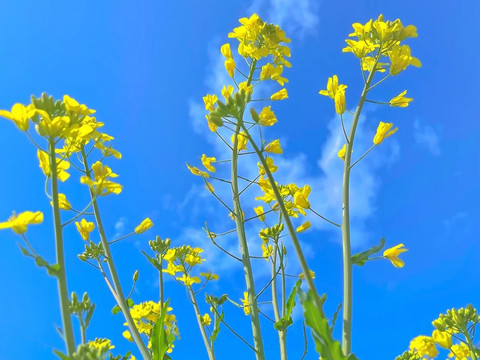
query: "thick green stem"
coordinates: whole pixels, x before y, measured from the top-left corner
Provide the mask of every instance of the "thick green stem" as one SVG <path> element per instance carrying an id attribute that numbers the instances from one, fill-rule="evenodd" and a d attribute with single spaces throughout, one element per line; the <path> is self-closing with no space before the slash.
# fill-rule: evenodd
<path id="1" fill-rule="evenodd" d="M 353 288 L 350 231 L 350 198 L 349 196 L 350 184 L 351 158 L 355 135 L 359 119 L 368 91 L 368 89 L 372 80 L 379 57 L 377 56 L 373 67 L 367 79 L 361 94 L 361 96 L 355 112 L 353 118 L 349 136 L 346 146 L 344 165 L 342 199 L 342 224 L 341 228 L 342 232 L 343 256 L 344 297 L 343 308 L 342 348 L 343 352 L 347 357 L 351 352 L 352 346 L 351 342 L 352 334 L 352 300 Z"/>
<path id="2" fill-rule="evenodd" d="M 215 360 L 215 356 L 212 348 L 208 338 L 201 320 L 201 314 L 199 310 L 195 295 L 191 287 L 192 286 L 188 286 L 188 291 L 190 295 L 192 304 L 193 305 L 197 321 L 204 343 L 205 347 L 206 348 L 209 360 Z"/>
<path id="3" fill-rule="evenodd" d="M 114 290 L 112 293 L 124 316 L 134 341 L 138 348 L 144 360 L 151 360 L 150 352 L 143 341 L 139 332 L 130 313 L 113 260 L 109 244 L 105 233 L 96 198 L 91 187 L 90 189 L 90 194 L 93 204 L 94 214 L 102 244 L 109 270 L 114 286 Z M 88 165 L 88 158 L 83 148 L 82 150 L 82 156 L 86 175 L 91 178 L 91 171 Z"/>
<path id="4" fill-rule="evenodd" d="M 69 303 L 66 272 L 63 242 L 63 235 L 58 197 L 57 161 L 56 158 L 54 139 L 49 139 L 49 152 L 51 168 L 51 187 L 52 193 L 54 226 L 56 250 L 56 261 L 59 266 L 58 272 L 56 273 L 58 285 L 58 289 L 60 300 L 60 306 L 63 328 L 63 334 L 67 349 L 68 356 L 72 356 L 75 351 L 75 344 L 73 328 L 69 307 Z"/>
<path id="5" fill-rule="evenodd" d="M 239 243 L 248 296 L 248 300 L 250 304 L 250 314 L 252 331 L 256 353 L 256 360 L 265 360 L 260 324 L 256 294 L 248 246 L 245 232 L 243 214 L 239 196 L 237 170 L 238 170 L 238 136 L 235 136 L 234 146 L 233 147 L 231 168 L 232 176 L 232 190 L 234 209 L 234 217 L 236 225 Z M 235 134 L 239 134 L 240 125 L 237 125 Z"/>
<path id="6" fill-rule="evenodd" d="M 278 243 L 277 243 L 274 250 L 274 254 L 272 258 L 272 281 L 271 285 L 272 297 L 272 304 L 274 313 L 275 321 L 278 322 L 281 318 L 279 310 L 278 298 L 277 291 L 276 278 L 277 274 L 276 263 L 278 248 Z M 286 335 L 286 330 L 279 330 L 278 333 L 280 349 L 280 360 L 287 360 Z"/>

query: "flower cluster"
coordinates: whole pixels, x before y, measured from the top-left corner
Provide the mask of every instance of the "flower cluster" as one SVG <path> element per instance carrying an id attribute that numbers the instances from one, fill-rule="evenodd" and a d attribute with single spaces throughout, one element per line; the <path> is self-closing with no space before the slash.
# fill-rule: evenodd
<path id="1" fill-rule="evenodd" d="M 152 344 L 151 336 L 156 322 L 161 316 L 162 304 L 151 301 L 147 301 L 139 304 L 133 305 L 130 309 L 130 313 L 140 334 L 145 334 L 149 340 L 148 347 L 150 348 Z M 177 323 L 175 315 L 166 313 L 164 317 L 163 324 L 168 335 L 179 336 L 179 332 L 177 327 Z M 128 341 L 134 341 L 131 334 L 128 330 L 124 330 L 123 335 Z M 167 352 L 172 352 L 173 345 L 173 341 L 169 343 L 169 348 Z M 166 312 L 172 311 L 172 307 L 167 307 Z M 123 324 L 127 326 L 127 323 Z"/>

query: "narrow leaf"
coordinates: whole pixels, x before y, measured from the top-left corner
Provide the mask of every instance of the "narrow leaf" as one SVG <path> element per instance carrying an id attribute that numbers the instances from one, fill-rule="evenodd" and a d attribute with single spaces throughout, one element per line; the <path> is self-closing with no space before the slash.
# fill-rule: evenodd
<path id="1" fill-rule="evenodd" d="M 385 238 L 381 238 L 380 240 L 380 244 L 378 246 L 374 246 L 368 250 L 359 253 L 352 256 L 351 261 L 352 259 L 352 264 L 357 264 L 355 265 L 363 266 L 368 260 L 369 256 L 377 253 L 382 250 L 385 244 Z"/>

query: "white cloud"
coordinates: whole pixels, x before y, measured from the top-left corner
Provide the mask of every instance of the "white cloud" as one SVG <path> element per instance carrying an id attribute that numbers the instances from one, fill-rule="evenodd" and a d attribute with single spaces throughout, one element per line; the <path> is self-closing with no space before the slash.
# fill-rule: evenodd
<path id="1" fill-rule="evenodd" d="M 426 147 L 430 153 L 434 156 L 439 156 L 441 152 L 440 150 L 439 137 L 433 127 L 426 125 L 421 125 L 417 118 L 414 123 L 414 137 L 417 143 Z"/>
<path id="2" fill-rule="evenodd" d="M 127 222 L 127 218 L 125 217 L 120 217 L 116 222 L 114 226 L 115 232 L 114 238 L 117 238 L 125 234 L 125 229 Z"/>

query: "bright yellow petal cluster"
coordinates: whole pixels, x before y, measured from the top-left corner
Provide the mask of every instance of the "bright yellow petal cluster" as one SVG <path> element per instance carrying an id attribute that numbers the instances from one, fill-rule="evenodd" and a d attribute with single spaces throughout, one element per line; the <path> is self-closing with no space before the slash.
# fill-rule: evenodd
<path id="1" fill-rule="evenodd" d="M 71 205 L 67 199 L 65 194 L 59 192 L 58 197 L 59 208 L 63 210 L 71 210 Z M 53 201 L 50 201 L 51 206 L 53 207 Z"/>
<path id="2" fill-rule="evenodd" d="M 468 346 L 468 345 L 462 342 L 463 343 L 452 345 L 451 350 L 451 351 L 448 355 L 449 358 L 456 358 L 453 360 L 470 360 L 472 357 L 472 355 Z"/>
<path id="3" fill-rule="evenodd" d="M 395 246 L 384 251 L 383 256 L 392 262 L 393 265 L 400 268 L 404 266 L 404 262 L 398 258 L 399 254 L 400 254 L 407 251 L 409 249 L 404 248 L 404 244 L 400 244 Z"/>
<path id="4" fill-rule="evenodd" d="M 33 105 L 24 106 L 23 104 L 17 103 L 12 106 L 12 107 L 10 112 L 6 110 L 0 110 L 0 116 L 1 116 L 13 121 L 18 128 L 22 131 L 27 131 L 29 128 L 29 119 L 35 114 L 35 110 Z"/>
<path id="5" fill-rule="evenodd" d="M 344 144 L 342 148 L 339 150 L 337 154 L 340 159 L 344 161 L 345 160 L 346 150 L 346 144 Z"/>
<path id="6" fill-rule="evenodd" d="M 5 229 L 10 228 L 17 234 L 24 234 L 27 230 L 27 226 L 33 224 L 39 224 L 43 222 L 43 213 L 39 211 L 35 212 L 28 211 L 18 214 L 13 213 L 7 221 L 0 223 L 0 229 Z"/>
<path id="7" fill-rule="evenodd" d="M 247 150 L 248 139 L 245 133 L 246 132 L 240 132 L 237 137 L 237 147 L 238 151 L 245 150 Z M 235 142 L 235 134 L 232 134 L 231 139 L 232 144 L 236 143 Z"/>
<path id="8" fill-rule="evenodd" d="M 82 184 L 86 184 L 92 189 L 94 193 L 100 196 L 104 196 L 111 193 L 118 194 L 122 191 L 122 185 L 121 185 L 110 180 L 109 179 L 118 177 L 118 175 L 112 172 L 111 168 L 98 161 L 92 165 L 93 175 L 93 179 L 89 176 L 82 176 L 80 180 Z"/>
<path id="9" fill-rule="evenodd" d="M 95 113 L 96 111 L 92 109 L 88 109 L 88 107 L 87 106 L 83 104 L 79 104 L 76 100 L 67 95 L 64 95 L 63 100 L 64 105 L 67 111 L 73 112 L 82 115 L 90 115 Z"/>
<path id="10" fill-rule="evenodd" d="M 434 339 L 435 343 L 443 347 L 444 348 L 449 349 L 452 345 L 452 338 L 451 334 L 445 331 L 435 330 L 434 330 L 432 334 L 432 338 Z"/>
<path id="11" fill-rule="evenodd" d="M 96 225 L 92 222 L 88 222 L 84 219 L 83 219 L 79 222 L 75 222 L 76 227 L 82 238 L 82 239 L 86 241 L 89 240 L 89 234 L 94 230 L 95 226 Z"/>
<path id="12" fill-rule="evenodd" d="M 421 63 L 420 60 L 412 56 L 411 55 L 411 51 L 409 45 L 397 45 L 392 48 L 388 53 L 389 58 L 391 63 L 390 68 L 390 75 L 398 75 L 401 71 L 405 70 L 407 66 L 411 65 L 417 67 L 421 67 Z"/>
<path id="13" fill-rule="evenodd" d="M 394 134 L 398 129 L 399 128 L 394 128 L 392 131 L 391 128 L 393 127 L 393 123 L 389 123 L 379 122 L 379 123 L 376 134 L 372 142 L 376 145 L 380 145 L 383 141 L 386 138 Z"/>
<path id="14" fill-rule="evenodd" d="M 311 189 L 309 185 L 305 185 L 304 187 L 297 190 L 294 196 L 294 204 L 300 209 L 298 210 L 308 209 L 310 208 L 310 204 L 308 200 L 308 197 L 311 191 Z"/>
<path id="15" fill-rule="evenodd" d="M 239 300 L 241 300 L 243 307 L 243 308 L 245 315 L 249 315 L 251 310 L 250 305 L 250 303 L 248 297 L 248 292 L 244 292 L 244 298 Z"/>
<path id="16" fill-rule="evenodd" d="M 275 173 L 278 169 L 279 168 L 275 165 L 274 164 L 273 159 L 270 157 L 266 157 L 265 160 L 267 164 L 267 168 L 269 169 L 271 173 Z M 263 166 L 259 161 L 257 164 L 259 168 L 259 173 L 260 175 L 264 175 L 266 174 L 265 170 Z"/>
<path id="17" fill-rule="evenodd" d="M 146 231 L 152 227 L 153 227 L 153 223 L 149 218 L 145 218 L 134 230 L 134 231 L 136 234 L 140 234 Z"/>
<path id="18" fill-rule="evenodd" d="M 338 77 L 337 75 L 333 75 L 333 76 L 328 78 L 327 85 L 327 89 L 325 90 L 320 90 L 319 93 L 321 95 L 327 96 L 331 98 L 331 99 L 335 99 L 335 95 L 336 95 L 338 91 L 343 91 L 349 86 L 347 86 L 343 84 L 338 84 Z"/>
<path id="19" fill-rule="evenodd" d="M 276 139 L 265 146 L 265 150 L 267 153 L 282 154 L 283 152 L 283 151 L 280 144 L 279 139 Z"/>
<path id="20" fill-rule="evenodd" d="M 265 221 L 265 217 L 264 210 L 262 206 L 258 206 L 254 208 L 254 211 L 258 217 L 260 221 Z"/>
<path id="21" fill-rule="evenodd" d="M 315 272 L 311 270 L 309 270 L 310 276 L 311 274 L 312 279 L 315 279 Z M 305 275 L 303 272 L 299 274 L 299 278 L 303 280 L 305 279 Z"/>
<path id="22" fill-rule="evenodd" d="M 217 170 L 211 164 L 217 161 L 215 157 L 208 157 L 204 154 L 202 154 L 202 156 L 201 160 L 203 165 L 207 170 L 211 172 L 215 172 Z"/>
<path id="23" fill-rule="evenodd" d="M 270 106 L 263 108 L 259 115 L 259 123 L 263 126 L 271 126 L 277 122 L 277 119 L 273 111 L 272 111 Z"/>
<path id="24" fill-rule="evenodd" d="M 297 227 L 296 231 L 299 233 L 301 233 L 305 231 L 311 227 L 311 225 L 310 221 L 307 221 L 304 223 L 298 227 Z"/>
<path id="25" fill-rule="evenodd" d="M 218 99 L 216 95 L 213 95 L 207 94 L 203 99 L 205 107 L 205 109 L 211 111 L 215 111 L 215 104 L 218 100 Z"/>
<path id="26" fill-rule="evenodd" d="M 438 351 L 435 345 L 433 338 L 426 336 L 420 335 L 422 336 L 418 336 L 411 341 L 409 346 L 410 350 L 415 351 L 420 356 L 428 356 L 433 358 L 438 355 Z"/>
<path id="27" fill-rule="evenodd" d="M 274 254 L 273 246 L 268 244 L 262 243 L 261 247 L 262 249 L 262 255 L 264 259 L 268 261 L 268 258 Z"/>
<path id="28" fill-rule="evenodd" d="M 283 100 L 288 98 L 288 93 L 286 89 L 284 88 L 279 91 L 271 95 L 270 99 L 274 101 Z"/>
<path id="29" fill-rule="evenodd" d="M 40 166 L 45 176 L 49 177 L 51 176 L 50 159 L 48 153 L 41 150 L 37 150 L 37 156 L 39 160 Z M 57 178 L 63 182 L 67 180 L 71 175 L 66 171 L 70 168 L 70 163 L 62 159 L 56 158 L 57 162 Z"/>
<path id="30" fill-rule="evenodd" d="M 88 342 L 88 346 L 94 349 L 101 350 L 110 350 L 116 347 L 112 345 L 110 340 L 105 338 L 106 339 L 98 338 L 94 339 L 96 340 L 90 341 Z"/>
<path id="31" fill-rule="evenodd" d="M 191 173 L 197 176 L 200 176 L 208 178 L 209 176 L 210 175 L 206 172 L 202 171 L 196 167 L 190 166 L 187 162 L 186 164 L 187 168 L 189 169 Z"/>
<path id="32" fill-rule="evenodd" d="M 393 107 L 407 107 L 412 100 L 413 102 L 413 98 L 407 98 L 403 96 L 406 95 L 407 91 L 406 89 L 405 91 L 404 91 L 395 97 L 390 100 L 389 104 Z"/>
<path id="33" fill-rule="evenodd" d="M 209 314 L 207 313 L 205 314 L 204 315 L 200 317 L 201 324 L 205 326 L 209 326 L 211 323 L 211 318 Z"/>

